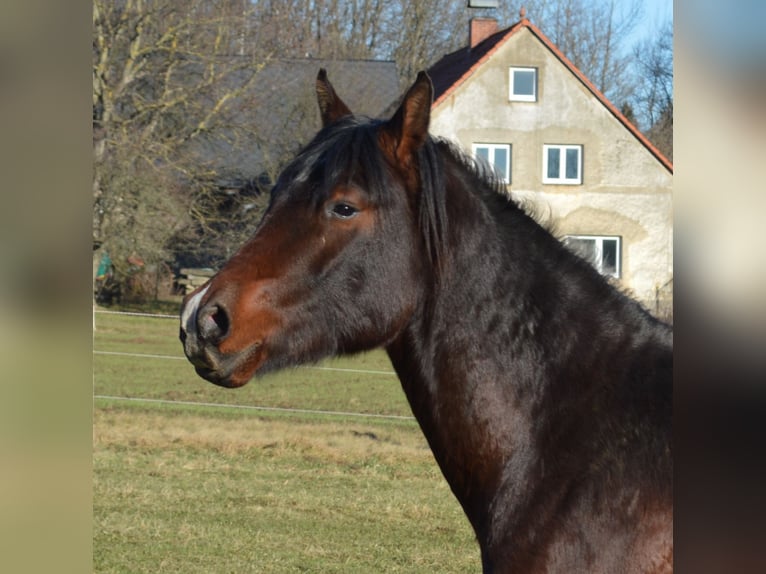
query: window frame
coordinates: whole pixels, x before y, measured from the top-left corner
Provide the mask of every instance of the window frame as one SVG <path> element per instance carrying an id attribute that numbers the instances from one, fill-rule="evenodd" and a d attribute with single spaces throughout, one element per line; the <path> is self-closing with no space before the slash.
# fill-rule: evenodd
<path id="1" fill-rule="evenodd" d="M 542 180 L 544 184 L 571 185 L 581 185 L 583 181 L 583 145 L 579 144 L 543 144 L 543 165 Z M 578 153 L 577 162 L 577 178 L 566 178 L 566 151 L 575 149 Z M 559 162 L 559 170 L 558 168 L 559 177 L 553 178 L 548 176 L 549 151 L 552 149 L 557 149 L 561 152 Z M 563 172 L 564 177 L 561 177 Z"/>
<path id="2" fill-rule="evenodd" d="M 512 158 L 512 144 L 492 143 L 480 143 L 472 143 L 472 156 L 478 160 L 476 152 L 477 148 L 486 148 L 492 153 L 488 153 L 488 157 L 487 162 L 493 170 L 496 175 L 502 176 L 502 180 L 505 185 L 510 185 L 512 180 L 512 167 L 513 163 Z M 505 150 L 507 154 L 507 168 L 505 174 L 502 174 L 496 167 L 494 160 L 494 156 L 495 150 L 501 148 Z"/>
<path id="3" fill-rule="evenodd" d="M 509 84 L 508 95 L 509 101 L 516 102 L 538 102 L 538 68 L 527 66 L 509 66 Z M 515 81 L 515 71 L 528 72 L 534 72 L 533 89 L 533 94 L 531 95 L 514 93 Z"/>
<path id="4" fill-rule="evenodd" d="M 622 252 L 622 236 L 602 235 L 576 234 L 570 234 L 564 236 L 563 240 L 569 249 L 590 263 L 601 275 L 618 279 L 622 278 L 622 265 L 623 261 Z M 604 241 L 616 241 L 616 250 L 615 271 L 612 273 L 604 270 L 604 251 L 603 247 Z M 569 242 L 570 239 L 582 241 L 594 241 L 595 245 L 594 255 L 598 260 L 598 262 L 590 261 L 577 251 Z"/>

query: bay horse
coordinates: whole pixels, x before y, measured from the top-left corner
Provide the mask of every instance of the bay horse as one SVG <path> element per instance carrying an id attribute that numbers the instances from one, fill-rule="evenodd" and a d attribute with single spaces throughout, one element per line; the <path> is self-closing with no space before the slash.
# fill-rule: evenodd
<path id="1" fill-rule="evenodd" d="M 200 376 L 222 387 L 240 387 L 255 375 L 324 358 L 382 347 L 387 351 L 413 412 L 448 483 L 476 533 L 484 573 L 524 572 L 656 573 L 672 571 L 672 331 L 604 279 L 591 265 L 574 254 L 505 193 L 502 184 L 456 147 L 427 133 L 434 88 L 422 71 L 390 120 L 376 120 L 353 115 L 320 69 L 316 87 L 323 128 L 281 173 L 271 192 L 269 205 L 254 234 L 208 283 L 186 296 L 181 309 L 181 337 L 186 355 Z"/>

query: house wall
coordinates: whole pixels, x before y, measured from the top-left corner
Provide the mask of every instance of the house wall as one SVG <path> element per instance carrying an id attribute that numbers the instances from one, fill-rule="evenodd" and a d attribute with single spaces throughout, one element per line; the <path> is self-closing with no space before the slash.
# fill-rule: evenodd
<path id="1" fill-rule="evenodd" d="M 529 29 L 523 27 L 512 36 L 460 86 L 432 111 L 431 132 L 457 142 L 470 152 L 472 143 L 508 143 L 512 145 L 512 177 L 508 192 L 532 201 L 542 213 L 548 214 L 558 235 L 608 235 L 622 237 L 622 286 L 653 308 L 656 290 L 672 279 L 672 174 L 648 151 Z M 583 177 L 581 185 L 542 184 L 544 144 L 578 144 L 583 146 Z M 509 66 L 538 67 L 538 97 L 536 102 L 509 102 Z"/>

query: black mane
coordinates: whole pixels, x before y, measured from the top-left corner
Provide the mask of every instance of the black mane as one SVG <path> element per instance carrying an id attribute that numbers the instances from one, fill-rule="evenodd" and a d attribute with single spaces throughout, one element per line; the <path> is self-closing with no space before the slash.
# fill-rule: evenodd
<path id="1" fill-rule="evenodd" d="M 280 196 L 286 182 L 305 190 L 312 205 L 317 206 L 325 202 L 334 186 L 349 183 L 357 177 L 374 203 L 385 206 L 391 199 L 389 186 L 392 178 L 379 145 L 378 132 L 383 121 L 354 115 L 344 117 L 319 131 L 315 136 L 283 171 L 272 192 L 272 197 Z M 446 183 L 444 176 L 446 164 L 452 164 L 467 182 L 468 186 L 485 204 L 490 212 L 501 218 L 510 213 L 524 213 L 536 221 L 540 220 L 530 205 L 511 198 L 506 191 L 505 184 L 496 174 L 490 165 L 470 156 L 448 140 L 430 136 L 418 152 L 418 167 L 421 187 L 419 195 L 418 216 L 423 239 L 433 265 L 438 268 L 446 252 L 446 238 L 448 234 L 447 199 Z"/>

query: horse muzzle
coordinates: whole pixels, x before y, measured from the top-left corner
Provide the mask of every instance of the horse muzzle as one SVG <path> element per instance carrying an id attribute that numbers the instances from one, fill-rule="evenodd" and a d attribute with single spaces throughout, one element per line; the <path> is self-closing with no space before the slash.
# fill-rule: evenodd
<path id="1" fill-rule="evenodd" d="M 233 376 L 236 362 L 233 357 L 224 356 L 219 349 L 219 344 L 229 335 L 230 325 L 230 315 L 222 304 L 213 300 L 202 302 L 210 286 L 209 283 L 186 298 L 182 306 L 179 337 L 183 345 L 185 355 L 195 368 L 199 376 L 217 385 L 231 388 L 241 386 L 247 382 L 247 377 L 243 380 Z"/>

